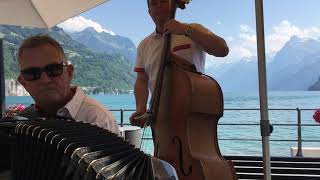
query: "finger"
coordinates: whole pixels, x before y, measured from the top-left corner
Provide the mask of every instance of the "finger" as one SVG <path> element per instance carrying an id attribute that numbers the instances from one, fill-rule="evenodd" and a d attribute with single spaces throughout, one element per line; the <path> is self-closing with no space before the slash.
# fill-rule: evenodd
<path id="1" fill-rule="evenodd" d="M 165 31 L 163 34 L 163 36 L 165 36 L 171 33 L 169 31 Z"/>
<path id="2" fill-rule="evenodd" d="M 132 124 L 130 125 L 136 126 L 140 126 L 140 121 L 136 119 L 132 120 L 130 123 Z"/>
<path id="3" fill-rule="evenodd" d="M 178 21 L 177 21 L 173 19 L 170 20 L 166 22 L 165 27 L 170 27 L 175 25 Z"/>
<path id="4" fill-rule="evenodd" d="M 133 119 L 135 120 L 131 121 L 131 125 L 136 126 L 143 128 L 145 123 L 145 121 L 140 119 Z"/>
<path id="5" fill-rule="evenodd" d="M 141 128 L 143 128 L 145 123 L 145 121 L 144 120 L 140 120 L 139 124 Z"/>
<path id="6" fill-rule="evenodd" d="M 129 119 L 131 123 L 131 121 L 136 117 L 136 112 L 132 114 Z"/>
<path id="7" fill-rule="evenodd" d="M 164 28 L 168 28 L 167 29 L 172 26 L 174 22 L 173 21 L 175 20 L 169 20 L 164 24 Z"/>
<path id="8" fill-rule="evenodd" d="M 139 126 L 139 121 L 138 123 L 139 119 L 137 117 L 140 115 L 137 113 L 136 113 L 132 114 L 132 115 L 129 119 L 131 124 L 137 126 Z"/>

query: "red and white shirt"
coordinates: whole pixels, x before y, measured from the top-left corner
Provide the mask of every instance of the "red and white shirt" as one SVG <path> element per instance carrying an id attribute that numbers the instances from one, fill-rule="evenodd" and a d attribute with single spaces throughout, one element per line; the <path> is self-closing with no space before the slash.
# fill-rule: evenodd
<path id="1" fill-rule="evenodd" d="M 134 70 L 136 72 L 144 72 L 148 75 L 149 81 L 149 88 L 152 93 L 157 77 L 157 75 L 160 64 L 164 39 L 159 33 L 153 32 L 140 43 L 138 47 L 137 56 L 136 62 Z M 183 35 L 172 35 L 171 51 L 176 55 L 186 60 L 195 65 L 198 71 L 203 73 L 204 71 L 206 54 L 204 50 L 189 38 Z M 199 24 L 193 24 L 194 26 Z"/>

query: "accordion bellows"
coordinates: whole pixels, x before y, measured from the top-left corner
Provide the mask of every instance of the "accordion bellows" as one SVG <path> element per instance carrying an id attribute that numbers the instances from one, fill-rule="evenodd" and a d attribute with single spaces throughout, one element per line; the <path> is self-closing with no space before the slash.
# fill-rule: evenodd
<path id="1" fill-rule="evenodd" d="M 15 140 L 12 145 L 12 175 L 14 180 L 23 180 L 27 179 L 38 180 L 71 180 L 116 179 L 127 180 L 172 179 L 177 179 L 174 168 L 169 164 L 165 162 L 146 154 L 116 135 L 99 127 L 85 123 L 59 119 L 49 120 L 31 121 L 24 123 L 20 123 L 15 126 L 14 132 Z"/>

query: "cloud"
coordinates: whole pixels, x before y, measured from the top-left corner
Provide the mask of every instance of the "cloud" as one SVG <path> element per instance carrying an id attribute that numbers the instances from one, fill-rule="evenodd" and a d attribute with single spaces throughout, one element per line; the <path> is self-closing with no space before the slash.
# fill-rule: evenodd
<path id="1" fill-rule="evenodd" d="M 275 54 L 285 45 L 285 43 L 289 41 L 292 36 L 296 36 L 300 38 L 307 38 L 320 39 L 320 27 L 314 27 L 300 28 L 287 20 L 283 20 L 278 24 L 276 26 L 272 27 L 270 33 L 265 35 L 266 49 L 266 54 L 272 57 Z M 242 24 L 239 28 L 239 38 L 233 38 L 231 42 L 227 40 L 230 47 L 230 53 L 229 55 L 231 60 L 236 61 L 241 59 L 246 58 L 251 55 L 256 56 L 257 49 L 256 51 L 257 46 L 256 35 L 255 30 L 248 25 Z"/>
<path id="2" fill-rule="evenodd" d="M 227 36 L 224 38 L 227 42 L 231 42 L 234 41 L 234 38 L 231 36 Z"/>
<path id="3" fill-rule="evenodd" d="M 252 33 L 240 33 L 239 38 L 239 43 L 241 47 L 243 47 L 247 48 L 252 49 L 252 50 L 256 48 L 256 35 Z"/>
<path id="4" fill-rule="evenodd" d="M 253 31 L 250 27 L 246 25 L 242 25 L 241 27 L 240 25 L 240 33 L 238 38 L 235 38 L 231 36 L 227 36 L 224 38 L 226 41 L 229 47 L 229 53 L 227 57 L 220 58 L 208 55 L 207 56 L 206 64 L 205 69 L 215 68 L 222 67 L 223 64 L 233 63 L 243 59 L 247 59 L 253 56 L 255 56 L 256 50 L 256 36 L 257 35 L 253 34 Z"/>
<path id="5" fill-rule="evenodd" d="M 212 69 L 217 72 L 227 67 L 228 64 L 232 64 L 241 60 L 250 60 L 251 57 L 257 57 L 257 49 L 256 34 L 255 29 L 247 25 L 243 24 L 239 26 L 239 35 L 235 37 L 229 36 L 224 37 L 229 47 L 229 55 L 221 59 L 213 56 L 207 55 L 206 65 L 206 69 L 212 71 Z M 266 53 L 267 61 L 272 59 L 272 58 L 278 51 L 282 49 L 285 44 L 290 40 L 292 36 L 296 36 L 303 39 L 309 38 L 316 39 L 320 39 L 320 27 L 315 26 L 303 28 L 297 26 L 287 20 L 283 20 L 274 26 L 265 35 L 266 47 Z"/>
<path id="6" fill-rule="evenodd" d="M 218 20 L 217 25 L 221 25 L 222 23 L 223 22 L 219 21 Z"/>
<path id="7" fill-rule="evenodd" d="M 248 25 L 240 25 L 239 33 L 240 33 L 238 37 L 236 38 L 231 37 L 227 37 L 226 40 L 229 46 L 229 54 L 226 58 L 226 61 L 230 63 L 231 62 L 235 62 L 245 58 L 246 60 L 250 57 L 255 56 L 256 52 L 256 36 L 254 30 Z"/>
<path id="8" fill-rule="evenodd" d="M 317 27 L 313 27 L 302 29 L 292 24 L 287 20 L 282 20 L 279 24 L 272 28 L 272 33 L 266 37 L 266 52 L 269 53 L 273 54 L 279 51 L 292 36 L 296 36 L 300 38 L 309 38 L 318 39 L 320 36 L 320 29 Z"/>
<path id="9" fill-rule="evenodd" d="M 232 50 L 234 51 L 230 51 L 235 55 L 233 56 L 236 56 L 244 58 L 248 58 L 253 56 L 253 54 L 250 49 L 242 47 L 236 47 Z"/>
<path id="10" fill-rule="evenodd" d="M 228 63 L 230 63 L 230 61 L 226 60 L 229 58 L 225 57 L 224 58 L 216 57 L 215 57 L 211 55 L 207 55 L 206 58 L 205 67 L 206 71 L 208 69 L 215 68 L 224 67 L 222 66 Z"/>
<path id="11" fill-rule="evenodd" d="M 98 23 L 89 19 L 87 19 L 81 16 L 76 16 L 78 17 L 71 18 L 58 25 L 60 27 L 64 29 L 65 31 L 70 32 L 78 32 L 82 31 L 87 28 L 90 27 L 94 28 L 97 32 L 104 32 L 108 33 L 112 35 L 116 35 L 115 33 L 110 30 L 104 28 Z"/>
<path id="12" fill-rule="evenodd" d="M 243 33 L 250 33 L 254 32 L 252 28 L 248 25 L 240 25 L 240 32 Z"/>

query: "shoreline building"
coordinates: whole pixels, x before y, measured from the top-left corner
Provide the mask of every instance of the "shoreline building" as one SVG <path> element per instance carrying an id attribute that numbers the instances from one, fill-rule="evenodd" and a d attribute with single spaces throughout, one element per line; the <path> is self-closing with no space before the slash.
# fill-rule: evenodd
<path id="1" fill-rule="evenodd" d="M 13 79 L 6 79 L 5 82 L 5 96 L 29 96 L 29 94 L 25 89 L 17 80 Z"/>

